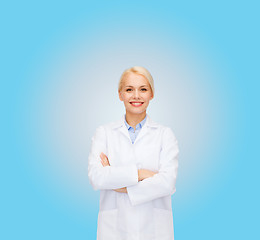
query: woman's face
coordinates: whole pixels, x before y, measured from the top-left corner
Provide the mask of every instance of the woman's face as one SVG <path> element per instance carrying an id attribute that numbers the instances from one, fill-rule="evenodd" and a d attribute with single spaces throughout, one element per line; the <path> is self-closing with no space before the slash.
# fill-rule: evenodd
<path id="1" fill-rule="evenodd" d="M 121 90 L 119 93 L 119 97 L 122 102 L 123 100 L 126 110 L 126 112 L 133 114 L 140 114 L 146 111 L 147 108 L 149 104 L 149 102 L 153 97 L 152 90 L 148 81 L 144 76 L 137 74 L 131 72 L 126 75 L 123 81 L 123 85 Z"/>

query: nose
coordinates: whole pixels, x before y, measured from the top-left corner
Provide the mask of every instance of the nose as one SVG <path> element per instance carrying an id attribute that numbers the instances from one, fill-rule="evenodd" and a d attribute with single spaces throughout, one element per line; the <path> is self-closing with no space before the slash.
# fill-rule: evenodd
<path id="1" fill-rule="evenodd" d="M 134 96 L 135 98 L 139 98 L 139 92 L 137 88 L 134 92 Z"/>

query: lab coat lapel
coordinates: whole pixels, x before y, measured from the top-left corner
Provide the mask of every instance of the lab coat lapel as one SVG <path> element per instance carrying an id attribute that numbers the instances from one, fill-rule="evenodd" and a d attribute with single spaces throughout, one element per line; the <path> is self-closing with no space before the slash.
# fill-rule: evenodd
<path id="1" fill-rule="evenodd" d="M 125 124 L 124 119 L 125 121 L 125 116 L 124 114 L 118 122 L 115 122 L 117 123 L 113 126 L 116 128 L 120 127 L 119 128 L 118 130 L 129 139 L 130 143 L 131 141 L 127 127 Z"/>
<path id="2" fill-rule="evenodd" d="M 149 128 L 151 119 L 150 118 L 148 114 L 147 113 L 147 118 L 142 128 L 141 129 L 141 130 L 137 136 L 135 140 L 134 144 L 136 144 L 136 142 L 147 134 L 149 134 L 149 130 L 148 132 Z"/>
<path id="3" fill-rule="evenodd" d="M 121 129 L 119 129 L 121 133 L 125 135 L 129 140 L 131 143 L 131 140 L 129 134 L 129 133 L 126 126 L 125 127 L 125 123 L 124 125 L 119 128 Z"/>

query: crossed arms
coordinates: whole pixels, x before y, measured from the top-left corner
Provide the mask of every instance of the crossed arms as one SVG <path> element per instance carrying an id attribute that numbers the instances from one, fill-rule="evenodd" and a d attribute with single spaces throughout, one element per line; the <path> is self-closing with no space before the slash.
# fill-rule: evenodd
<path id="1" fill-rule="evenodd" d="M 138 169 L 138 181 L 141 181 L 149 177 L 150 177 L 154 176 L 157 172 L 152 171 L 147 169 Z M 104 166 L 102 167 L 110 166 L 110 164 L 107 156 L 102 152 L 100 155 L 102 165 Z M 124 188 L 112 189 L 115 191 L 121 193 L 127 193 L 127 189 L 126 187 L 122 187 Z"/>
<path id="2" fill-rule="evenodd" d="M 154 199 L 170 195 L 174 193 L 178 166 L 178 156 L 179 152 L 177 140 L 176 139 L 170 128 L 165 128 L 163 133 L 162 148 L 160 153 L 159 170 L 157 173 L 146 169 L 138 169 L 135 163 L 124 166 L 111 166 L 107 157 L 104 153 L 106 149 L 105 141 L 106 135 L 104 127 L 100 126 L 92 139 L 92 144 L 89 157 L 88 174 L 91 184 L 95 190 L 102 190 L 109 189 L 121 193 L 127 193 L 132 204 L 135 205 L 150 201 Z"/>

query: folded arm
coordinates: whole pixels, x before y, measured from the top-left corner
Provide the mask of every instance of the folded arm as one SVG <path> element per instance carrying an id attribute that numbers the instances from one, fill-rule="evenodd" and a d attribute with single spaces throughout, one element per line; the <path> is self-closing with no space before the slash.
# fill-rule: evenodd
<path id="1" fill-rule="evenodd" d="M 136 164 L 132 164 L 121 166 L 109 166 L 103 167 L 100 156 L 100 152 L 106 152 L 106 140 L 105 129 L 101 126 L 97 128 L 92 140 L 91 148 L 88 160 L 88 176 L 91 184 L 95 190 L 108 189 L 115 189 L 122 188 L 128 186 L 134 185 L 134 184 L 138 183 L 138 170 Z"/>
<path id="2" fill-rule="evenodd" d="M 150 171 L 152 170 L 142 169 L 138 169 L 138 181 L 141 181 L 149 177 L 151 177 L 157 173 L 158 172 Z M 102 152 L 100 155 L 101 161 L 101 162 L 104 168 L 105 167 L 110 166 L 109 160 L 107 156 Z M 112 189 L 115 191 L 121 193 L 127 193 L 127 189 L 126 187 L 122 187 L 124 188 Z"/>
<path id="3" fill-rule="evenodd" d="M 164 196 L 171 195 L 175 192 L 175 186 L 177 174 L 178 164 L 178 158 L 179 152 L 178 143 L 173 133 L 170 128 L 166 128 L 164 133 L 161 152 L 159 161 L 160 163 L 159 168 L 159 172 L 151 177 L 145 179 L 132 186 L 127 186 L 127 192 L 132 205 L 136 205 L 150 201 Z"/>

